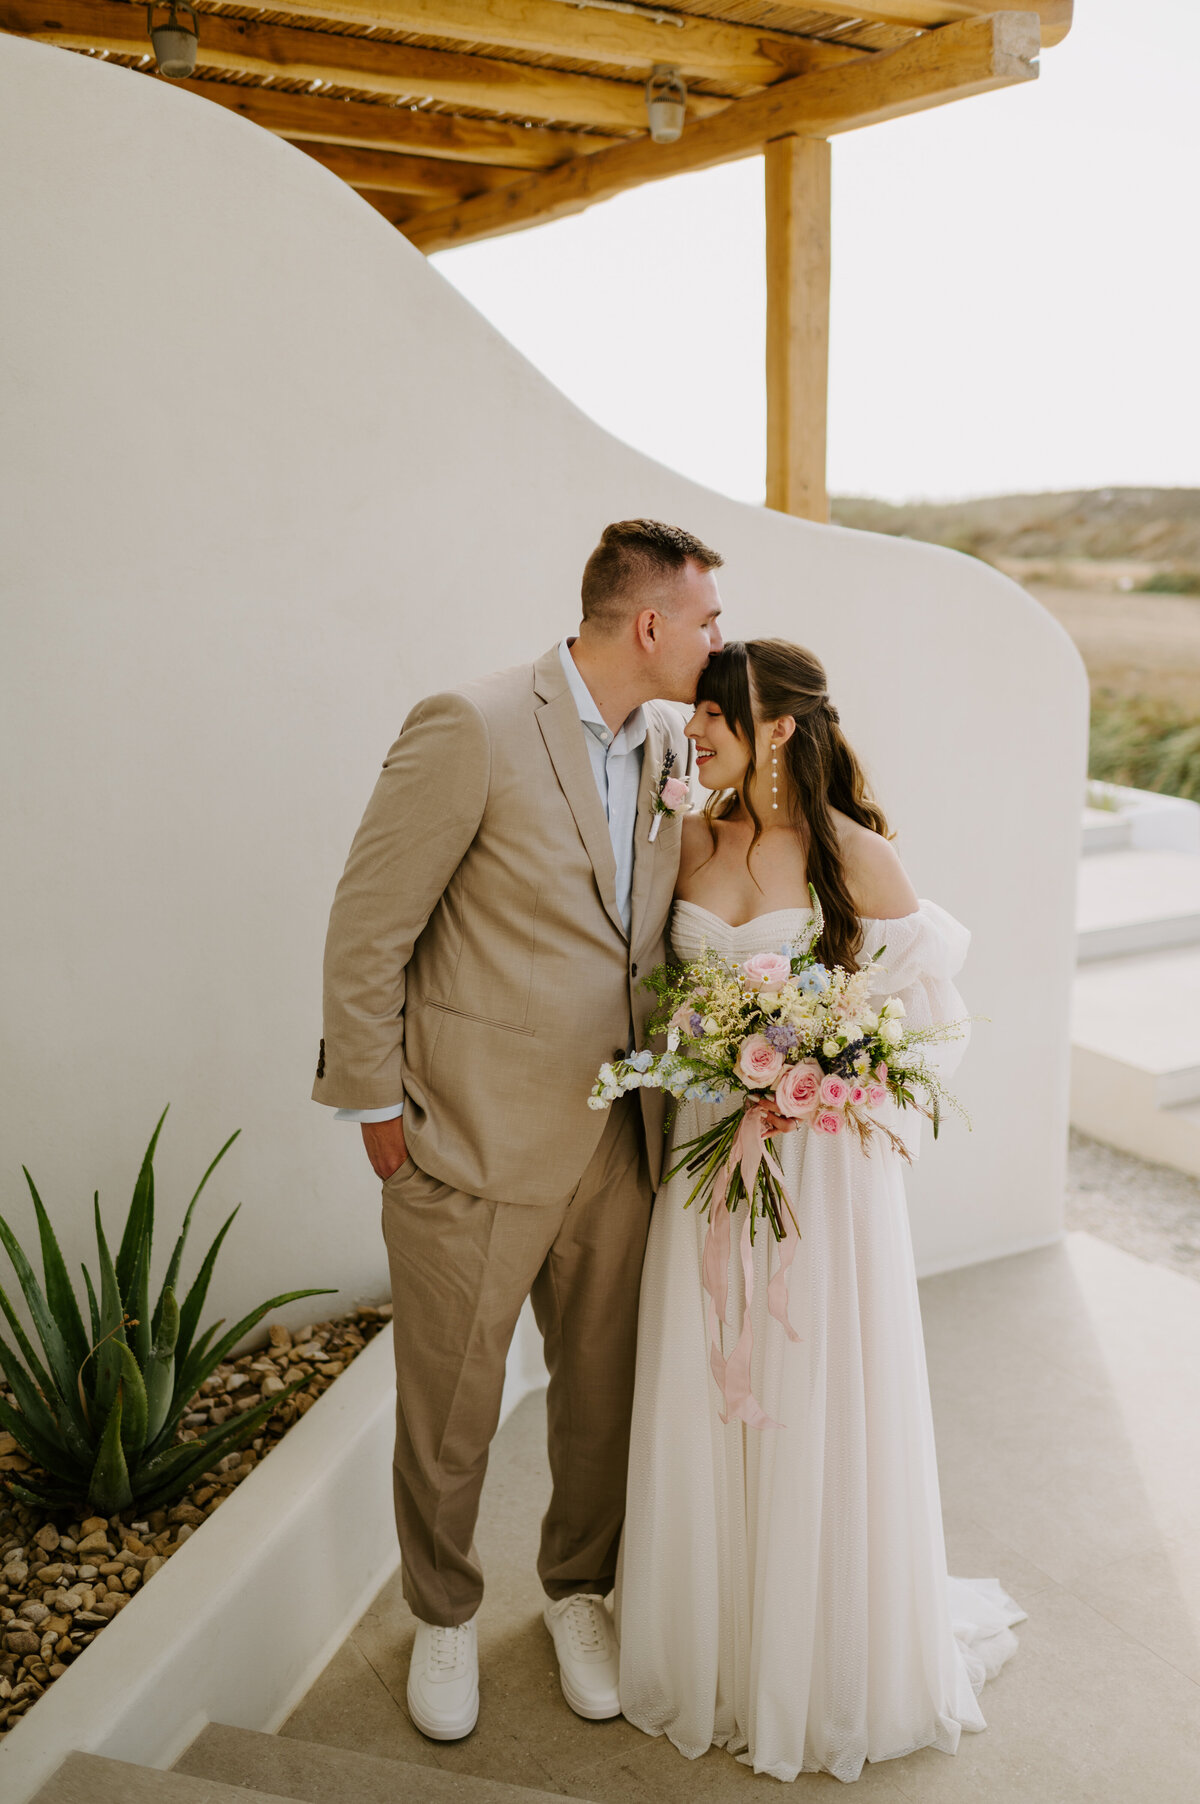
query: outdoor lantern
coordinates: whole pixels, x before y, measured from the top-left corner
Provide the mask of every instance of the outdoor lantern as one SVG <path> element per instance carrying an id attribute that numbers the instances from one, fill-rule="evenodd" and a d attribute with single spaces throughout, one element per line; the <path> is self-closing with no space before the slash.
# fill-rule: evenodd
<path id="1" fill-rule="evenodd" d="M 686 85 L 676 65 L 655 63 L 645 89 L 646 104 L 651 140 L 656 143 L 673 143 L 681 137 L 685 121 Z"/>
<path id="2" fill-rule="evenodd" d="M 154 25 L 155 0 L 150 0 L 147 9 L 148 26 L 159 73 L 172 78 L 186 78 L 194 73 L 197 59 L 198 37 L 195 13 L 191 5 L 180 5 L 177 0 L 165 0 L 169 7 L 169 22 L 158 26 Z M 190 30 L 181 23 L 178 15 L 180 10 L 189 15 L 191 22 Z"/>

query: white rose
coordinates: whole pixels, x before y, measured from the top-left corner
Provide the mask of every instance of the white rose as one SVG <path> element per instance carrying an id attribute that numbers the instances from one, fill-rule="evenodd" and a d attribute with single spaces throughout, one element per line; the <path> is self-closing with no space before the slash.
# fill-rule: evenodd
<path id="1" fill-rule="evenodd" d="M 719 1023 L 711 1015 L 703 1020 L 702 1027 L 704 1034 L 711 1036 L 716 1035 L 720 1032 Z"/>
<path id="2" fill-rule="evenodd" d="M 895 1045 L 901 1041 L 904 1031 L 899 1021 L 893 1020 L 889 1018 L 880 1024 L 880 1036 L 886 1044 Z"/>
<path id="3" fill-rule="evenodd" d="M 859 1026 L 865 1032 L 874 1032 L 878 1026 L 878 1017 L 874 1012 L 867 1010 L 859 1016 Z"/>
<path id="4" fill-rule="evenodd" d="M 832 1058 L 836 1057 L 840 1049 L 837 1040 L 827 1039 L 823 1044 L 822 1051 L 827 1058 Z"/>

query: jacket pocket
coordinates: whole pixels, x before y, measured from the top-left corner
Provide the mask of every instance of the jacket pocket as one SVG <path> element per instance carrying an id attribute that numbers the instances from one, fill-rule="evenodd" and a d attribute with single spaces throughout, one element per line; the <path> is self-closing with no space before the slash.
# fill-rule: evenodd
<path id="1" fill-rule="evenodd" d="M 422 1000 L 421 1006 L 430 1009 L 468 1021 L 509 1033 L 532 1038 L 535 1030 L 529 1026 L 517 1025 L 481 1014 L 468 1011 L 427 998 Z"/>

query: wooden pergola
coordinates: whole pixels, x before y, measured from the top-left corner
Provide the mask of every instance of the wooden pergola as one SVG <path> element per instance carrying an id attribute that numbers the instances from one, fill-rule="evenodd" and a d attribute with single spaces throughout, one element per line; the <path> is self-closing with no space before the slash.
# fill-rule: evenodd
<path id="1" fill-rule="evenodd" d="M 1036 77 L 1039 50 L 1060 42 L 1070 27 L 1073 0 L 824 0 L 818 8 L 787 0 L 670 0 L 661 8 L 632 0 L 289 0 L 283 11 L 198 0 L 198 58 L 189 89 L 285 138 L 356 189 L 426 254 L 560 218 L 640 184 L 758 154 L 766 156 L 768 506 L 821 521 L 828 517 L 825 470 L 830 234 L 830 138 L 836 134 Z M 130 0 L 0 0 L 0 28 L 157 75 L 144 4 Z M 650 138 L 645 85 L 655 66 L 676 70 L 686 84 L 685 128 L 673 143 Z"/>

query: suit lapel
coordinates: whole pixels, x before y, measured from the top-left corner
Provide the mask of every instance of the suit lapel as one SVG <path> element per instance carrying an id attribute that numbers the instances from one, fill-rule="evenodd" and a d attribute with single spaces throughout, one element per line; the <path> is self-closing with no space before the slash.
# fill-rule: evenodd
<path id="1" fill-rule="evenodd" d="M 626 931 L 616 902 L 616 869 L 609 827 L 597 789 L 578 711 L 566 681 L 556 645 L 534 665 L 535 690 L 540 699 L 537 722 L 560 785 L 592 865 L 603 906 L 624 939 Z"/>
<path id="2" fill-rule="evenodd" d="M 665 737 L 649 710 L 646 711 L 647 733 L 643 748 L 642 771 L 634 836 L 634 859 L 633 863 L 631 945 L 638 946 L 643 916 L 651 889 L 659 839 L 652 842 L 649 837 L 653 820 L 652 802 L 656 792 L 665 750 Z"/>

